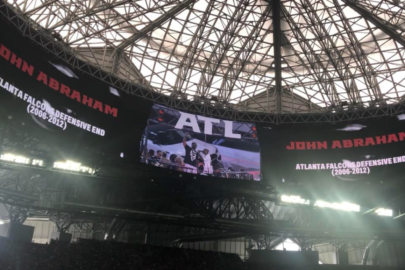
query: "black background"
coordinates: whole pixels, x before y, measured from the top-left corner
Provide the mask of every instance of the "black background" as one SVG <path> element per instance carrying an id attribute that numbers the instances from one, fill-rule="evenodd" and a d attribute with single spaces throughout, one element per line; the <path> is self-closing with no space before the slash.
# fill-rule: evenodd
<path id="1" fill-rule="evenodd" d="M 33 77 L 23 72 L 2 57 L 0 57 L 0 77 L 14 85 L 24 92 L 39 100 L 45 99 L 50 102 L 53 107 L 63 112 L 70 108 L 73 117 L 106 130 L 106 135 L 102 137 L 69 124 L 65 131 L 57 127 L 47 124 L 50 129 L 45 129 L 36 123 L 27 111 L 27 103 L 19 98 L 14 96 L 1 87 L 0 92 L 0 121 L 4 124 L 16 127 L 21 131 L 25 131 L 50 147 L 53 151 L 54 159 L 73 159 L 86 164 L 96 161 L 102 157 L 119 157 L 121 152 L 125 152 L 125 158 L 133 162 L 139 162 L 139 144 L 142 132 L 147 122 L 152 102 L 131 96 L 119 90 L 119 97 L 110 93 L 109 85 L 70 67 L 78 77 L 78 79 L 69 77 L 56 69 L 50 63 L 67 65 L 58 60 L 28 39 L 23 37 L 16 31 L 2 24 L 0 28 L 0 43 L 31 65 L 35 67 Z M 36 80 L 39 71 L 46 73 L 49 79 L 51 77 L 77 91 L 112 107 L 118 108 L 118 117 L 113 117 L 91 108 L 67 97 Z"/>
<path id="2" fill-rule="evenodd" d="M 402 183 L 405 175 L 405 163 L 401 163 L 389 165 L 370 167 L 370 174 L 333 177 L 330 170 L 296 170 L 296 163 L 308 164 L 313 163 L 338 163 L 345 159 L 353 161 L 368 160 L 364 157 L 370 155 L 370 160 L 401 156 L 405 155 L 405 141 L 364 147 L 335 149 L 331 149 L 332 140 L 340 140 L 381 136 L 405 131 L 405 121 L 399 121 L 397 116 L 375 119 L 348 123 L 311 125 L 270 125 L 262 124 L 258 126 L 260 144 L 262 155 L 262 161 L 261 166 L 264 180 L 288 192 L 298 192 L 309 198 L 335 200 L 349 200 L 360 203 L 375 205 L 380 203 L 400 194 L 404 188 Z M 314 150 L 287 150 L 286 146 L 292 141 L 328 141 L 328 149 Z M 357 131 L 342 131 L 338 130 L 354 124 L 359 124 L 367 127 Z"/>

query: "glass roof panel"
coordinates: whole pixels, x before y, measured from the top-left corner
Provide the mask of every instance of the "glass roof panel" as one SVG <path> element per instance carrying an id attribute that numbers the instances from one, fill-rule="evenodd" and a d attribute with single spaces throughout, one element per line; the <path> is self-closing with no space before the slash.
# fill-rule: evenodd
<path id="1" fill-rule="evenodd" d="M 57 35 L 65 43 L 79 53 L 84 53 L 87 59 L 101 68 L 111 67 L 119 52 L 123 52 L 126 63 L 133 63 L 130 68 L 143 78 L 149 88 L 166 95 L 179 95 L 186 94 L 188 99 L 218 97 L 221 101 L 236 104 L 247 102 L 263 103 L 264 96 L 268 105 L 262 107 L 267 113 L 277 95 L 274 91 L 276 83 L 275 77 L 274 38 L 272 0 L 145 0 L 139 1 L 117 0 L 6 0 L 20 13 Z M 343 101 L 368 104 L 369 101 L 385 99 L 391 103 L 402 101 L 405 91 L 405 50 L 401 44 L 405 44 L 405 6 L 403 1 L 387 0 L 358 0 L 356 4 L 399 34 L 398 38 L 403 38 L 403 42 L 394 41 L 388 34 L 350 7 L 342 0 L 280 0 L 280 27 L 282 90 L 291 99 L 283 99 L 284 107 L 293 107 L 294 99 L 306 100 L 306 104 L 312 103 L 313 108 L 324 108 Z M 99 64 L 100 57 L 94 52 L 101 49 L 107 53 L 109 64 Z M 308 108 L 302 107 L 302 112 L 309 112 Z"/>

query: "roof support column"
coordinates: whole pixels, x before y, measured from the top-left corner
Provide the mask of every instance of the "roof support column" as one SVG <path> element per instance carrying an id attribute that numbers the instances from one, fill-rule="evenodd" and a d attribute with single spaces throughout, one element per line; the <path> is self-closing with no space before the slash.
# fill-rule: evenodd
<path id="1" fill-rule="evenodd" d="M 274 59 L 275 81 L 275 87 L 276 91 L 277 101 L 276 109 L 278 114 L 281 114 L 282 110 L 282 101 L 281 97 L 282 93 L 282 84 L 281 61 L 281 23 L 280 0 L 272 0 L 273 22 L 273 28 L 274 34 L 273 32 L 274 55 L 275 61 Z"/>
<path id="2" fill-rule="evenodd" d="M 119 67 L 123 52 L 123 51 L 119 50 L 121 51 L 117 51 L 114 57 L 112 69 L 112 74 L 115 75 L 117 74 Z"/>

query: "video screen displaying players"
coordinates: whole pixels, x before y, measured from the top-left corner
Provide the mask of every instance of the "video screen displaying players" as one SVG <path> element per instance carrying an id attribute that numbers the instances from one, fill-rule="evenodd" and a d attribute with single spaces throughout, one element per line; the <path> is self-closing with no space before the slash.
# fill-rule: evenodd
<path id="1" fill-rule="evenodd" d="M 250 123 L 243 123 L 217 119 L 183 112 L 173 109 L 158 105 L 154 105 L 141 142 L 141 161 L 150 165 L 188 173 L 226 178 L 260 181 L 260 149 L 255 125 Z"/>

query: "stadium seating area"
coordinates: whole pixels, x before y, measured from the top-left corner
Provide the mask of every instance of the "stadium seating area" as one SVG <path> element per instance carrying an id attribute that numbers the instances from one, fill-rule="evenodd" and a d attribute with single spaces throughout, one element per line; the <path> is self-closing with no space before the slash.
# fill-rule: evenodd
<path id="1" fill-rule="evenodd" d="M 245 263 L 235 254 L 229 254 L 205 251 L 201 251 L 142 245 L 136 245 L 112 242 L 87 241 L 80 243 L 67 244 L 57 243 L 53 243 L 46 245 L 16 242 L 5 239 L 0 239 L 0 270 L 57 270 L 61 269 L 66 270 L 111 270 L 140 269 L 144 270 L 153 269 L 161 270 L 170 269 L 190 269 L 203 270 L 207 269 L 211 270 L 232 269 L 236 270 L 245 269 Z"/>

